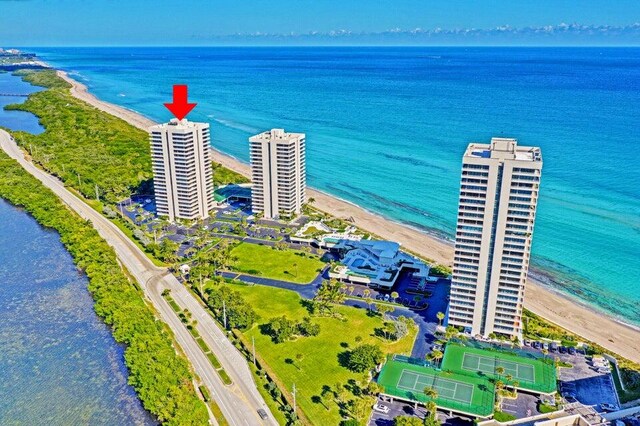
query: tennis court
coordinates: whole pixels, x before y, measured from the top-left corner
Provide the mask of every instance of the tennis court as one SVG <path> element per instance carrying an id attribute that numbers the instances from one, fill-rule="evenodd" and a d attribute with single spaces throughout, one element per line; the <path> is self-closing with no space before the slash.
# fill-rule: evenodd
<path id="1" fill-rule="evenodd" d="M 444 372 L 430 366 L 425 366 L 423 359 L 415 363 L 408 359 L 390 359 L 385 364 L 378 378 L 378 382 L 384 389 L 384 393 L 404 400 L 425 403 L 431 401 L 424 392 L 425 388 L 434 388 L 438 394 L 435 401 L 439 407 L 463 413 L 485 417 L 493 413 L 494 403 L 494 385 L 488 378 L 468 373 L 462 374 L 451 372 Z"/>
<path id="2" fill-rule="evenodd" d="M 493 350 L 467 346 L 459 344 L 449 343 L 446 347 L 441 367 L 443 371 L 450 371 L 466 375 L 471 374 L 476 374 L 492 379 L 517 381 L 520 389 L 549 393 L 556 390 L 556 371 L 553 361 L 549 359 L 541 359 L 530 356 L 525 356 L 501 350 Z M 497 373 L 499 368 L 503 368 L 503 372 Z"/>
<path id="3" fill-rule="evenodd" d="M 462 364 L 462 368 L 469 371 L 480 371 L 489 375 L 497 374 L 496 370 L 501 367 L 504 371 L 503 376 L 511 375 L 514 379 L 529 382 L 535 382 L 535 369 L 533 365 L 504 360 L 497 357 L 492 357 L 469 353 L 464 353 Z"/>
<path id="4" fill-rule="evenodd" d="M 397 384 L 398 388 L 419 393 L 424 393 L 424 389 L 428 387 L 435 389 L 438 393 L 438 398 L 446 399 L 466 404 L 470 404 L 473 398 L 473 394 L 474 386 L 469 384 L 447 379 L 433 375 L 427 375 L 404 369 L 401 374 Z"/>

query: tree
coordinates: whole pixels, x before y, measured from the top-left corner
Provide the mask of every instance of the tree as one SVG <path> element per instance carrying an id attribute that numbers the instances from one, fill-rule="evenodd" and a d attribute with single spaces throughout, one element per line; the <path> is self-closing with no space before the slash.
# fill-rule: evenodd
<path id="1" fill-rule="evenodd" d="M 407 321 L 402 319 L 397 319 L 399 320 L 394 321 L 394 334 L 395 340 L 398 340 L 402 338 L 408 334 L 408 326 Z"/>
<path id="2" fill-rule="evenodd" d="M 370 416 L 371 408 L 376 400 L 371 397 L 363 397 L 361 398 L 356 398 L 350 401 L 348 405 L 350 414 L 357 420 L 362 422 Z"/>
<path id="3" fill-rule="evenodd" d="M 439 325 L 442 325 L 442 322 L 445 317 L 445 314 L 442 312 L 438 312 L 436 315 L 436 316 L 439 321 Z"/>
<path id="4" fill-rule="evenodd" d="M 436 419 L 437 413 L 437 406 L 436 404 L 432 399 L 425 404 L 426 410 L 427 410 L 429 414 L 427 418 L 425 418 L 425 424 L 427 419 Z M 437 395 L 433 398 L 433 399 L 437 398 Z"/>
<path id="5" fill-rule="evenodd" d="M 416 417 L 412 416 L 397 416 L 394 420 L 394 426 L 423 426 L 423 421 L 420 419 Z"/>
<path id="6" fill-rule="evenodd" d="M 207 304 L 222 323 L 224 319 L 223 316 L 226 311 L 227 327 L 232 328 L 245 329 L 250 328 L 257 319 L 257 315 L 253 309 L 242 297 L 240 293 L 224 285 L 211 287 L 206 290 L 207 296 Z"/>
<path id="7" fill-rule="evenodd" d="M 352 371 L 361 373 L 372 369 L 382 362 L 384 359 L 384 355 L 382 351 L 378 346 L 370 344 L 365 344 L 358 346 L 349 353 L 348 362 L 348 368 Z"/>
<path id="8" fill-rule="evenodd" d="M 300 365 L 299 367 L 300 362 L 304 359 L 304 355 L 301 353 L 297 353 L 295 357 L 296 359 L 296 365 L 300 370 Z"/>
<path id="9" fill-rule="evenodd" d="M 378 304 L 377 306 L 377 310 L 381 315 L 384 320 L 385 318 L 387 313 L 390 313 L 394 311 L 395 309 L 394 307 L 384 304 Z"/>
<path id="10" fill-rule="evenodd" d="M 291 339 L 294 335 L 296 331 L 296 324 L 294 321 L 287 319 L 284 315 L 280 317 L 272 318 L 266 326 L 267 332 L 275 343 L 281 343 Z"/>
<path id="11" fill-rule="evenodd" d="M 349 294 L 352 295 L 353 295 L 353 293 L 355 289 L 356 288 L 352 285 L 353 286 L 349 286 Z"/>
<path id="12" fill-rule="evenodd" d="M 305 336 L 317 336 L 320 332 L 320 325 L 315 323 L 311 322 L 311 318 L 305 317 L 298 325 L 298 331 L 300 335 Z"/>
<path id="13" fill-rule="evenodd" d="M 423 391 L 424 395 L 432 401 L 433 400 L 437 399 L 438 395 L 438 391 L 435 388 L 428 386 L 423 389 Z"/>
<path id="14" fill-rule="evenodd" d="M 341 290 L 341 284 L 336 280 L 330 279 L 332 280 L 325 280 L 314 297 L 314 306 L 320 314 L 331 313 L 333 304 L 339 304 L 343 302 L 346 296 Z"/>
<path id="15" fill-rule="evenodd" d="M 495 373 L 500 377 L 504 374 L 505 370 L 504 367 L 500 366 L 499 366 L 495 368 Z"/>
<path id="16" fill-rule="evenodd" d="M 394 302 L 396 302 L 397 298 L 399 297 L 399 293 L 395 291 L 390 294 L 392 295 L 390 295 Z"/>
<path id="17" fill-rule="evenodd" d="M 427 360 L 437 363 L 443 356 L 443 352 L 439 350 L 435 349 L 434 348 L 427 356 Z"/>

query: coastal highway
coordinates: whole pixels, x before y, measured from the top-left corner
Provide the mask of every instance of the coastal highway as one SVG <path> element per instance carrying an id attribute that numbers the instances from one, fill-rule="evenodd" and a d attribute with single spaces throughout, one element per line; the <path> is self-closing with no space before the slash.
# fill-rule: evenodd
<path id="1" fill-rule="evenodd" d="M 194 371 L 208 389 L 212 397 L 218 404 L 225 418 L 232 425 L 278 425 L 258 391 L 251 372 L 244 358 L 231 343 L 199 301 L 165 268 L 155 266 L 151 261 L 121 230 L 75 195 L 65 188 L 61 181 L 38 168 L 25 158 L 23 153 L 12 138 L 7 132 L 0 130 L 0 146 L 9 156 L 18 161 L 23 168 L 56 194 L 62 201 L 83 218 L 91 221 L 96 230 L 114 249 L 118 258 L 140 285 L 146 297 L 158 312 L 162 320 L 170 327 L 178 344 L 190 362 Z M 233 381 L 233 385 L 225 386 L 202 350 L 161 294 L 164 289 L 170 289 L 172 296 L 181 308 L 189 310 L 198 322 L 197 328 L 204 340 L 219 360 Z M 262 407 L 268 414 L 268 418 L 262 421 L 257 412 Z"/>

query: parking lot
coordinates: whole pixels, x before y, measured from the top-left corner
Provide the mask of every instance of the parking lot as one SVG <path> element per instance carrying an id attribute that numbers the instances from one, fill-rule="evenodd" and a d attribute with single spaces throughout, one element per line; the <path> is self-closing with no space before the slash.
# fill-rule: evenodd
<path id="1" fill-rule="evenodd" d="M 373 410 L 372 415 L 369 422 L 369 426 L 393 426 L 395 418 L 399 416 L 414 416 L 421 419 L 424 419 L 426 412 L 423 406 L 414 407 L 414 405 L 404 402 L 396 400 L 392 402 L 386 399 L 377 401 L 390 409 L 389 412 L 385 413 L 379 411 Z M 443 426 L 473 426 L 472 419 L 454 415 L 449 415 L 438 410 L 438 419 Z"/>
<path id="2" fill-rule="evenodd" d="M 589 358 L 582 355 L 574 356 L 564 354 L 559 355 L 560 360 L 571 363 L 574 368 L 561 368 L 559 377 L 560 381 L 560 391 L 563 396 L 575 397 L 581 404 L 594 406 L 597 411 L 602 412 L 600 404 L 605 403 L 618 406 L 619 402 L 611 374 L 602 373 L 596 372 Z"/>

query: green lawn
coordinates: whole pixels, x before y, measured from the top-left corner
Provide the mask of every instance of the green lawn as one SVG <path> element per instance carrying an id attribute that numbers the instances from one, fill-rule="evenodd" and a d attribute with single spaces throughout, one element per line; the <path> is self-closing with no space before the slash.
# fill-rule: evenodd
<path id="1" fill-rule="evenodd" d="M 314 279 L 325 264 L 316 256 L 312 256 L 306 253 L 292 250 L 277 250 L 268 246 L 247 243 L 243 242 L 237 246 L 232 250 L 231 255 L 237 258 L 232 267 L 236 271 L 252 275 L 288 281 L 303 284 L 308 283 Z"/>
<path id="2" fill-rule="evenodd" d="M 299 405 L 313 424 L 338 424 L 340 420 L 339 409 L 334 401 L 326 401 L 329 411 L 321 404 L 312 402 L 312 397 L 320 394 L 324 385 L 332 387 L 338 382 L 344 384 L 351 379 L 361 380 L 362 374 L 353 373 L 341 366 L 338 360 L 339 355 L 356 346 L 356 336 L 362 336 L 362 343 L 374 343 L 380 345 L 386 353 L 409 353 L 416 335 L 416 329 L 410 331 L 409 335 L 397 342 L 389 343 L 375 336 L 374 329 L 382 327 L 382 318 L 368 316 L 365 310 L 344 306 L 335 307 L 344 318 L 312 317 L 312 321 L 319 324 L 321 328 L 320 335 L 313 337 L 303 337 L 293 341 L 277 344 L 273 343 L 270 337 L 261 333 L 259 326 L 273 317 L 285 315 L 290 319 L 299 320 L 309 315 L 297 293 L 291 291 L 262 286 L 248 286 L 234 285 L 233 289 L 240 292 L 247 301 L 251 303 L 260 317 L 259 323 L 244 333 L 250 342 L 254 336 L 258 354 L 290 391 L 294 382 L 298 390 L 297 399 Z M 303 359 L 292 364 L 286 361 L 290 359 L 296 360 L 296 354 L 304 354 Z M 343 342 L 348 346 L 342 347 Z"/>

